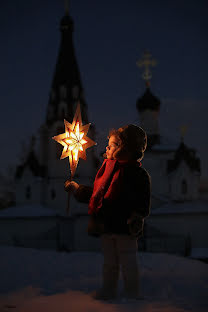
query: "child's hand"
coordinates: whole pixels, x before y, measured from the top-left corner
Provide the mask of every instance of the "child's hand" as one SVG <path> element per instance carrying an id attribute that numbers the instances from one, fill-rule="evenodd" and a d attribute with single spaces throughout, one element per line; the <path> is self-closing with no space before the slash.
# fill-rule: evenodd
<path id="1" fill-rule="evenodd" d="M 76 192 L 79 186 L 79 184 L 74 181 L 66 180 L 68 181 L 65 181 L 64 185 L 65 191 L 70 192 L 68 191 L 72 191 L 74 193 Z"/>
<path id="2" fill-rule="evenodd" d="M 127 221 L 128 227 L 129 225 L 129 230 L 130 234 L 134 236 L 135 237 L 140 237 L 138 236 L 142 233 L 144 224 L 144 218 L 137 214 L 133 213 L 129 219 Z"/>
<path id="3" fill-rule="evenodd" d="M 139 222 L 143 223 L 141 222 L 143 222 L 143 218 L 139 215 L 136 213 L 132 213 L 132 214 L 128 220 L 127 218 L 127 224 L 130 224 L 136 220 L 136 219 L 140 221 Z"/>

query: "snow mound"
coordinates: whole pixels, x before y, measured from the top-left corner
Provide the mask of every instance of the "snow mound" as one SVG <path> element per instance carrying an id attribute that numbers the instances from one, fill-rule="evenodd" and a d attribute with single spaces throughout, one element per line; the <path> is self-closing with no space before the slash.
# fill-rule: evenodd
<path id="1" fill-rule="evenodd" d="M 208 310 L 207 288 L 208 282 L 208 268 L 207 264 L 198 261 L 176 256 L 164 254 L 140 253 L 138 259 L 140 268 L 141 286 L 144 300 L 135 300 L 127 301 L 121 296 L 122 290 L 122 278 L 119 282 L 119 294 L 118 299 L 106 302 L 96 301 L 88 294 L 95 289 L 99 288 L 101 284 L 101 276 L 103 259 L 102 254 L 93 252 L 75 252 L 71 253 L 28 249 L 13 247 L 0 247 L 1 259 L 0 273 L 1 277 L 0 282 L 0 311 L 5 311 L 12 310 L 22 312 L 43 312 L 69 311 L 72 312 L 93 312 L 97 311 L 102 312 L 106 311 L 113 312 L 121 311 L 122 312 L 132 311 L 151 312 L 182 312 L 191 311 L 204 312 Z"/>

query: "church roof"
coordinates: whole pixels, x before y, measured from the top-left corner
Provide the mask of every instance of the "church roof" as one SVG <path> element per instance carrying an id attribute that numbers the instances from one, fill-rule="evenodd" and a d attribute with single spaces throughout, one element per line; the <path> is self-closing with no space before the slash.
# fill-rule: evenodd
<path id="1" fill-rule="evenodd" d="M 143 111 L 148 109 L 151 110 L 159 111 L 160 107 L 160 102 L 159 98 L 158 98 L 152 94 L 149 87 L 147 87 L 145 92 L 142 97 L 140 97 L 137 101 L 136 105 L 139 112 Z"/>
<path id="2" fill-rule="evenodd" d="M 185 145 L 183 141 L 182 141 L 179 146 L 175 153 L 175 155 L 173 160 L 169 160 L 167 166 L 167 172 L 169 173 L 177 169 L 181 162 L 184 161 L 187 165 L 192 171 L 196 171 L 200 172 L 200 160 L 197 156 L 196 158 L 196 151 L 193 149 L 189 148 Z"/>
<path id="3" fill-rule="evenodd" d="M 154 144 L 151 148 L 152 153 L 153 152 L 166 153 L 175 152 L 177 150 L 178 146 L 178 142 L 175 140 L 169 137 L 163 136 L 165 135 L 160 135 L 159 138 L 159 143 Z"/>
<path id="4" fill-rule="evenodd" d="M 63 121 L 64 118 L 68 120 L 72 120 L 78 99 L 80 102 L 82 113 L 83 122 L 88 123 L 87 112 L 87 106 L 84 99 L 83 90 L 78 64 L 76 58 L 73 42 L 73 34 L 74 24 L 72 19 L 67 13 L 61 20 L 60 25 L 61 37 L 61 41 L 56 65 L 53 79 L 52 83 L 51 92 L 49 100 L 47 113 L 46 120 L 47 125 L 52 125 L 55 121 L 59 120 Z M 67 103 L 67 110 L 63 114 L 59 112 L 59 106 L 62 100 Z"/>
<path id="5" fill-rule="evenodd" d="M 27 158 L 25 162 L 21 165 L 19 165 L 16 169 L 16 175 L 15 173 L 16 178 L 21 178 L 25 169 L 25 168 L 29 168 L 33 174 L 35 176 L 40 177 L 44 177 L 46 169 L 45 166 L 41 166 L 39 162 L 33 149 L 29 152 L 29 153 Z"/>
<path id="6" fill-rule="evenodd" d="M 31 217 L 46 217 L 57 216 L 57 212 L 55 210 L 48 207 L 44 206 L 40 204 L 25 204 L 23 205 L 18 205 L 9 207 L 5 209 L 0 210 L 0 218 L 15 218 L 20 217 L 18 218 Z"/>

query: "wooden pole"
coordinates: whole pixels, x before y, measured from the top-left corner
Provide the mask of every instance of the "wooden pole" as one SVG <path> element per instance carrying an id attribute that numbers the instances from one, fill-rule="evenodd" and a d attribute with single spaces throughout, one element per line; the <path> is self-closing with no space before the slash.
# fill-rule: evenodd
<path id="1" fill-rule="evenodd" d="M 70 206 L 71 191 L 70 189 L 68 192 L 67 203 L 66 212 L 67 216 L 69 216 Z M 71 182 L 73 178 L 73 176 L 71 176 L 69 180 Z"/>

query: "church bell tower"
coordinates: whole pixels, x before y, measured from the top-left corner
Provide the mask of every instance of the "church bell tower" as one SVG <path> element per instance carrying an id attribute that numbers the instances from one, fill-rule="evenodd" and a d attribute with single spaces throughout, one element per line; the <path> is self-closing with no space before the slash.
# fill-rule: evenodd
<path id="1" fill-rule="evenodd" d="M 40 155 L 41 163 L 47 168 L 46 173 L 46 178 L 44 184 L 44 203 L 49 206 L 62 211 L 66 205 L 67 195 L 64 189 L 64 181 L 70 178 L 70 168 L 68 159 L 60 160 L 62 146 L 54 141 L 52 137 L 64 132 L 64 118 L 69 122 L 72 122 L 78 102 L 80 103 L 82 119 L 83 124 L 89 124 L 88 118 L 87 105 L 84 97 L 84 93 L 79 68 L 76 57 L 73 41 L 74 23 L 69 13 L 68 2 L 65 0 L 65 14 L 61 20 L 60 24 L 61 40 L 54 74 L 51 87 L 45 122 L 40 129 Z M 79 183 L 92 184 L 98 163 L 93 148 L 87 154 L 87 161 L 80 160 L 74 179 Z M 88 134 L 91 139 L 94 139 L 95 128 L 92 124 Z"/>
<path id="2" fill-rule="evenodd" d="M 144 71 L 142 76 L 145 81 L 146 89 L 142 97 L 138 98 L 136 105 L 140 118 L 140 124 L 142 128 L 146 131 L 148 138 L 148 148 L 157 143 L 159 143 L 160 139 L 159 130 L 159 119 L 160 101 L 157 97 L 153 95 L 150 89 L 150 81 L 152 77 L 150 67 L 156 66 L 156 62 L 148 51 L 145 51 L 142 58 L 137 62 L 138 67 L 144 67 Z"/>

